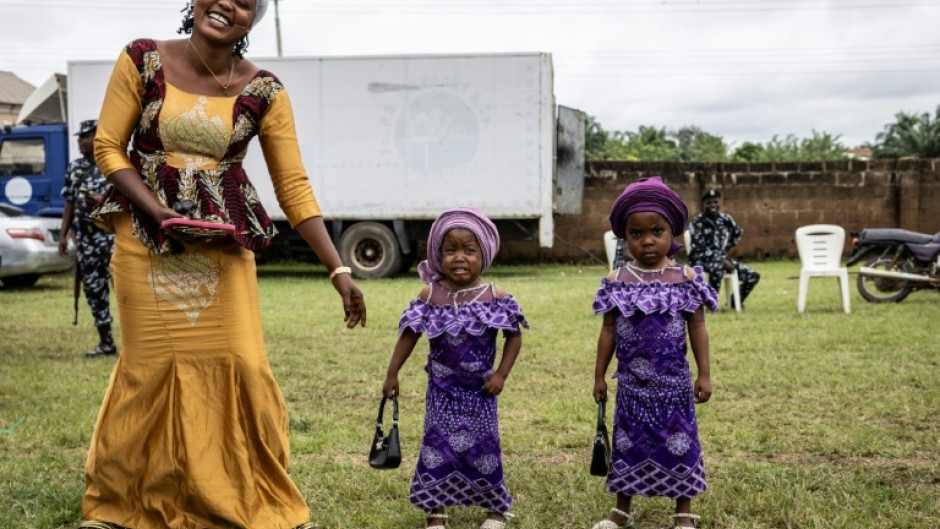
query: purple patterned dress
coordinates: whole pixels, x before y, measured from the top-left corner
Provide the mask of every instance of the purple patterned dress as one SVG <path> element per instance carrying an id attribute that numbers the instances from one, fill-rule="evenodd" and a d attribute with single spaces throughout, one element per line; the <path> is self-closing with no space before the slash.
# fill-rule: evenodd
<path id="1" fill-rule="evenodd" d="M 620 268 L 616 280 L 602 279 L 593 307 L 597 314 L 616 311 L 617 392 L 612 445 L 612 458 L 607 483 L 610 492 L 633 496 L 665 496 L 673 499 L 694 497 L 705 490 L 706 482 L 696 420 L 690 367 L 686 357 L 686 321 L 701 305 L 713 310 L 717 307 L 717 292 L 702 280 L 699 268 L 693 280 L 685 277 L 685 266 L 673 265 L 660 272 L 641 271 L 628 265 Z"/>
<path id="2" fill-rule="evenodd" d="M 423 440 L 409 498 L 412 503 L 426 511 L 451 506 L 479 506 L 493 512 L 506 513 L 513 501 L 504 482 L 497 416 L 497 399 L 481 390 L 486 379 L 494 370 L 498 332 L 516 333 L 528 325 L 518 304 L 511 296 L 496 298 L 492 284 L 457 292 L 437 283 L 432 285 L 428 301 L 413 300 L 400 319 L 399 331 L 410 330 L 427 335 L 430 343 L 429 359 L 425 369 L 429 375 Z"/>

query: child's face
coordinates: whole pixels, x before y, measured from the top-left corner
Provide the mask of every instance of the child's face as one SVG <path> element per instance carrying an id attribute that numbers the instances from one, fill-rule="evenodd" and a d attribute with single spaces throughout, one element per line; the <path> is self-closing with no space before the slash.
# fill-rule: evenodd
<path id="1" fill-rule="evenodd" d="M 441 265 L 445 279 L 452 288 L 464 288 L 475 285 L 481 275 L 483 263 L 481 250 L 478 242 L 473 233 L 468 230 L 456 227 L 445 234 L 441 247 Z"/>
<path id="2" fill-rule="evenodd" d="M 671 226 L 660 214 L 653 212 L 635 212 L 628 217 L 625 228 L 627 242 L 630 253 L 639 266 L 646 268 L 662 268 L 669 263 L 668 254 L 673 239 Z"/>

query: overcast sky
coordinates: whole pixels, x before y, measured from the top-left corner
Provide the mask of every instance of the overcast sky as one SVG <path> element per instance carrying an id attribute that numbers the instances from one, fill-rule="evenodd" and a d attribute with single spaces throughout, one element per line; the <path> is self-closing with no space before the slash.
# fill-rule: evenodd
<path id="1" fill-rule="evenodd" d="M 674 129 L 693 124 L 734 144 L 768 140 L 774 135 L 811 136 L 813 129 L 839 135 L 849 147 L 871 140 L 898 111 L 933 113 L 940 103 L 940 0 L 313 0 L 278 0 L 283 50 L 285 56 L 312 56 L 544 51 L 554 56 L 556 102 L 591 113 L 608 130 L 635 130 L 640 124 Z M 38 86 L 54 72 L 65 72 L 68 59 L 114 59 L 124 44 L 137 37 L 175 38 L 185 0 L 0 0 L 0 67 Z M 274 6 L 252 33 L 248 59 L 277 55 Z"/>

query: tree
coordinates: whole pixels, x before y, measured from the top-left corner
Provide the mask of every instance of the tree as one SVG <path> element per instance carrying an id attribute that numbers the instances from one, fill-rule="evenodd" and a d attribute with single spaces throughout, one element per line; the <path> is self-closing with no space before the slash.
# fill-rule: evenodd
<path id="1" fill-rule="evenodd" d="M 933 118 L 927 113 L 917 114 L 900 112 L 895 115 L 897 122 L 885 125 L 885 130 L 876 136 L 876 143 L 874 147 L 875 156 L 879 158 L 897 158 L 906 157 L 935 158 L 940 157 L 940 105 L 938 105 Z"/>

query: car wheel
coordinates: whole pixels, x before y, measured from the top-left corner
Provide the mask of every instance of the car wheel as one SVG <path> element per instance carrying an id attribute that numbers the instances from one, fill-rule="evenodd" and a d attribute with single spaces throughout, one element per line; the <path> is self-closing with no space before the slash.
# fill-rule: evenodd
<path id="1" fill-rule="evenodd" d="M 36 284 L 40 276 L 37 274 L 26 274 L 24 275 L 10 276 L 0 279 L 4 286 L 8 288 L 23 288 L 30 287 Z"/>
<path id="2" fill-rule="evenodd" d="M 402 254 L 399 248 L 397 240 L 392 230 L 383 224 L 372 222 L 362 222 L 353 225 L 341 235 L 339 246 L 339 252 L 343 263 L 350 267 L 354 276 L 358 278 L 376 278 L 389 277 L 399 272 L 402 261 Z"/>

